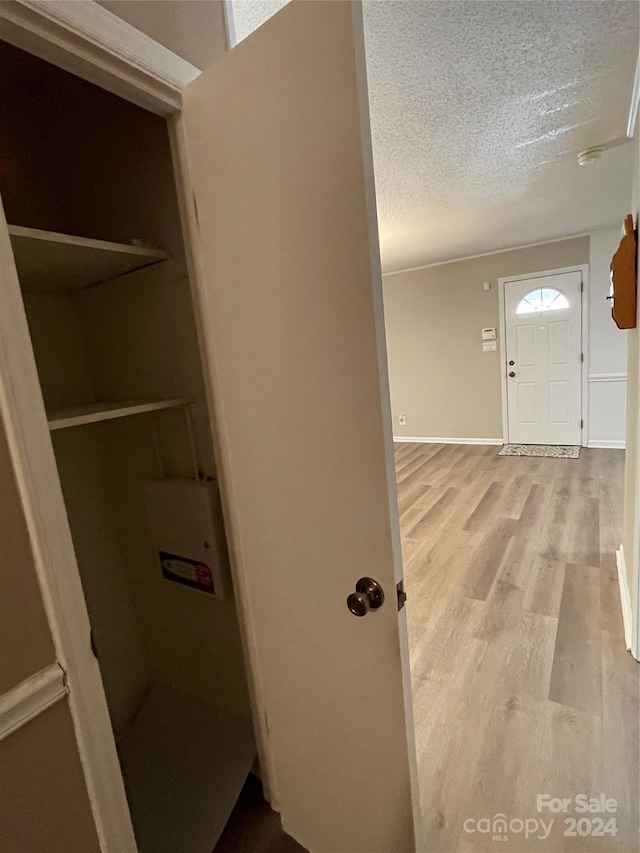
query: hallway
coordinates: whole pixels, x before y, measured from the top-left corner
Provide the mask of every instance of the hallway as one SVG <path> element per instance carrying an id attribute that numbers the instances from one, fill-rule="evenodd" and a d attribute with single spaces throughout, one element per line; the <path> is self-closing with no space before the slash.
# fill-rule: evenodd
<path id="1" fill-rule="evenodd" d="M 417 444 L 396 444 L 396 466 L 403 541 L 418 760 L 429 851 L 436 853 L 476 853 L 483 850 L 518 851 L 638 851 L 638 685 L 639 667 L 624 647 L 615 554 L 621 540 L 624 451 L 583 449 L 579 460 L 497 456 L 497 446 Z M 566 813 L 537 812 L 537 794 L 563 798 L 602 795 L 617 799 L 617 813 L 587 813 L 591 826 L 581 822 L 580 831 L 605 832 L 599 837 L 564 836 L 573 828 L 568 819 L 585 817 L 570 805 Z M 478 821 L 501 813 L 508 819 L 555 819 L 547 835 L 541 827 L 527 839 L 518 824 L 499 841 Z"/>

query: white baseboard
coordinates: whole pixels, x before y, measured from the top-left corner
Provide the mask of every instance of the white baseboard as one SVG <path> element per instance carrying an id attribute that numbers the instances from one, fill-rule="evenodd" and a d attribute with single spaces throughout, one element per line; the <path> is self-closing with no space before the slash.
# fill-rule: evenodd
<path id="1" fill-rule="evenodd" d="M 624 440 L 606 440 L 590 439 L 587 443 L 587 448 L 614 449 L 625 449 L 626 443 Z"/>
<path id="2" fill-rule="evenodd" d="M 8 736 L 66 695 L 68 691 L 65 682 L 64 672 L 58 664 L 54 663 L 35 674 L 0 696 L 0 741 Z"/>
<path id="3" fill-rule="evenodd" d="M 496 438 L 445 437 L 401 436 L 394 436 L 392 440 L 396 443 L 432 443 L 455 444 L 484 445 L 502 445 L 506 443 L 502 439 Z M 588 441 L 586 445 L 588 448 L 601 449 L 625 449 L 625 440 L 605 440 L 593 439 Z"/>
<path id="4" fill-rule="evenodd" d="M 626 567 L 623 547 L 622 544 L 616 554 L 616 560 L 623 618 L 625 643 L 627 650 L 631 651 L 632 645 L 632 614 L 630 590 L 628 585 Z"/>
<path id="5" fill-rule="evenodd" d="M 503 445 L 504 441 L 500 438 L 478 438 L 456 437 L 418 437 L 394 436 L 393 441 L 397 443 L 403 442 L 410 443 L 432 443 L 455 444 L 484 445 Z"/>

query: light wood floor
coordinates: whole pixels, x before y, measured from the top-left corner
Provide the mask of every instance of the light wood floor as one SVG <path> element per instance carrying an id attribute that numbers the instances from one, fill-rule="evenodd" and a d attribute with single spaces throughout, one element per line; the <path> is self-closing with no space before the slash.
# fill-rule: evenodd
<path id="1" fill-rule="evenodd" d="M 397 444 L 396 463 L 404 554 L 415 718 L 424 813 L 430 853 L 476 853 L 480 850 L 521 851 L 638 851 L 638 682 L 640 667 L 624 648 L 615 557 L 621 539 L 623 451 L 583 450 L 579 460 L 497 457 L 498 447 L 450 445 Z M 463 821 L 505 814 L 509 820 L 554 816 L 536 811 L 538 793 L 561 797 L 605 794 L 618 800 L 617 837 L 563 837 L 565 818 L 575 813 L 559 814 L 546 841 L 510 833 L 507 841 L 492 841 L 491 834 L 464 832 Z"/>

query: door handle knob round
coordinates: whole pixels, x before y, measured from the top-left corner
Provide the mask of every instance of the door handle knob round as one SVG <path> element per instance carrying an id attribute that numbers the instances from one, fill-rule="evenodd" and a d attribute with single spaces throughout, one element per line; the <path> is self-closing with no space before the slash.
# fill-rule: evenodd
<path id="1" fill-rule="evenodd" d="M 511 360 L 508 362 L 509 366 L 514 366 L 515 362 L 516 361 Z"/>
<path id="2" fill-rule="evenodd" d="M 373 579 L 368 577 L 364 577 L 357 580 L 355 591 L 347 597 L 347 607 L 352 614 L 359 617 L 365 616 L 371 610 L 375 610 L 382 606 L 385 598 L 383 590 L 379 583 Z"/>
<path id="3" fill-rule="evenodd" d="M 515 378 L 516 374 L 514 371 L 510 371 L 508 375 L 513 378 L 514 376 Z"/>

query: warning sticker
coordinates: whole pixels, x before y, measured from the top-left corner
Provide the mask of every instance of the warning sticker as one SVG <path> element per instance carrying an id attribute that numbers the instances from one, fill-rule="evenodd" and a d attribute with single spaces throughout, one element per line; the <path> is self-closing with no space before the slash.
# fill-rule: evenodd
<path id="1" fill-rule="evenodd" d="M 159 554 L 163 578 L 209 593 L 215 594 L 212 570 L 205 563 L 169 553 L 160 551 Z"/>

